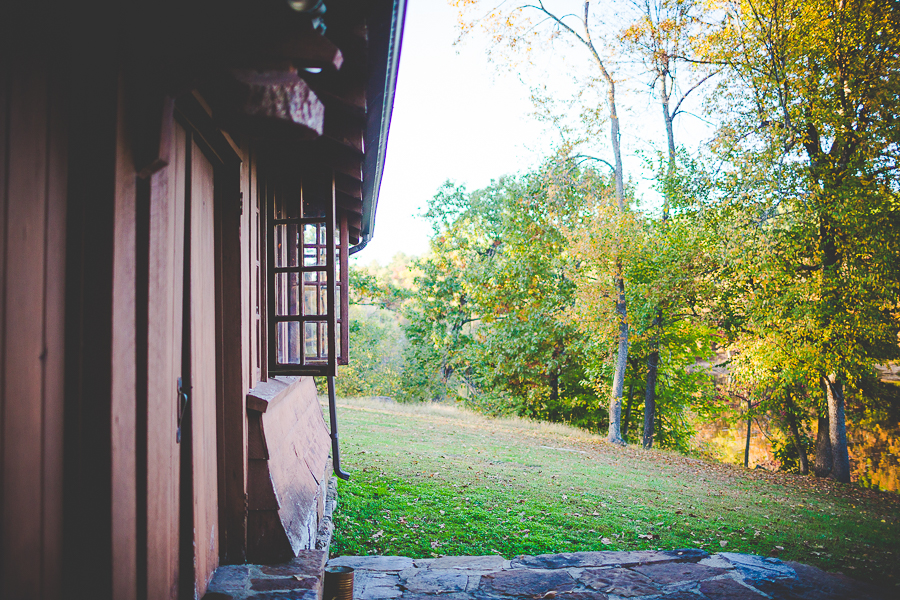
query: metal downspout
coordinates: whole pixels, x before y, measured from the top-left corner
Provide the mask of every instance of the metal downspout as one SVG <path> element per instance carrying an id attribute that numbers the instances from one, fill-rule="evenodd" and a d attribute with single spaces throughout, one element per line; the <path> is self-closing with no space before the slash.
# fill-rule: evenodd
<path id="1" fill-rule="evenodd" d="M 344 480 L 349 480 L 350 475 L 342 470 L 340 464 L 340 458 L 336 411 L 336 403 L 334 381 L 334 376 L 330 374 L 327 378 L 329 399 L 330 427 L 330 435 L 332 442 L 332 455 L 333 469 L 336 476 Z"/>

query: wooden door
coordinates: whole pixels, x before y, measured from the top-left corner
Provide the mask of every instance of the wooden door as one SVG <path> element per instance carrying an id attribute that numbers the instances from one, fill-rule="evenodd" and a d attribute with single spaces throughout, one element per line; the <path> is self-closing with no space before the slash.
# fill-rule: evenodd
<path id="1" fill-rule="evenodd" d="M 194 577 L 196 597 L 201 597 L 213 572 L 218 565 L 219 548 L 218 533 L 217 429 L 216 392 L 216 331 L 214 197 L 214 168 L 196 140 L 192 138 L 190 146 L 190 163 L 189 236 L 190 258 L 189 273 L 184 280 L 190 282 L 190 305 L 184 317 L 190 320 L 190 383 L 192 478 Z"/>
<path id="2" fill-rule="evenodd" d="M 150 194 L 148 316 L 147 491 L 147 569 L 146 574 L 147 598 L 174 599 L 178 593 L 179 525 L 180 514 L 179 499 L 180 448 L 177 439 L 180 403 L 177 384 L 182 372 L 182 341 L 186 180 L 187 132 L 177 124 L 170 154 L 174 159 L 170 166 L 152 177 Z"/>
<path id="3" fill-rule="evenodd" d="M 151 180 L 149 241 L 147 443 L 146 598 L 168 599 L 201 597 L 218 562 L 217 499 L 215 273 L 213 204 L 214 188 L 214 167 L 190 128 L 176 122 L 171 151 L 172 163 Z"/>

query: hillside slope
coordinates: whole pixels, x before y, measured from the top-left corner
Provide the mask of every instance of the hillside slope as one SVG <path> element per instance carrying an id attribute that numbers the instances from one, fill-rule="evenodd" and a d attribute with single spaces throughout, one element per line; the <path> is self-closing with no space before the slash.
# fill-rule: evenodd
<path id="1" fill-rule="evenodd" d="M 572 551 L 698 548 L 778 556 L 882 584 L 897 585 L 900 568 L 900 496 L 808 477 L 745 469 L 682 456 L 671 452 L 609 445 L 599 436 L 573 428 L 514 419 L 488 419 L 454 407 L 340 399 L 338 409 L 343 468 L 353 474 L 350 482 L 340 482 L 333 554 L 395 554 L 413 557 L 490 554 L 514 555 Z"/>

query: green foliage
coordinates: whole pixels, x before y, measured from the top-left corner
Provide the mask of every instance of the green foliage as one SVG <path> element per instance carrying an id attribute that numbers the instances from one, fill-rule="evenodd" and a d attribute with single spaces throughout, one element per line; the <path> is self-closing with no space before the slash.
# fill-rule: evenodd
<path id="1" fill-rule="evenodd" d="M 596 425 L 606 414 L 584 382 L 583 358 L 575 326 L 560 317 L 573 300 L 573 285 L 565 276 L 565 240 L 561 229 L 580 217 L 581 204 L 572 181 L 593 176 L 572 164 L 551 160 L 537 171 L 517 178 L 503 178 L 485 189 L 470 193 L 463 188 L 447 183 L 429 204 L 426 215 L 435 231 L 430 255 L 419 261 L 416 302 L 407 310 L 405 331 L 410 342 L 406 357 L 405 382 L 409 395 L 438 400 L 460 400 L 491 414 L 511 413 Z"/>
<path id="2" fill-rule="evenodd" d="M 780 471 L 799 474 L 801 471 L 797 446 L 793 439 L 787 438 L 773 441 L 773 451 L 775 458 L 780 464 Z M 815 441 L 810 437 L 808 433 L 804 432 L 801 437 L 801 447 L 808 457 L 815 453 Z"/>
<path id="3" fill-rule="evenodd" d="M 351 266 L 349 272 L 350 301 L 349 364 L 339 368 L 338 376 L 335 380 L 336 393 L 341 396 L 381 396 L 402 397 L 401 377 L 403 366 L 403 354 L 407 345 L 399 312 L 404 304 L 408 303 L 413 293 L 411 288 L 410 257 L 400 254 L 384 267 L 374 264 L 367 267 Z"/>
<path id="4" fill-rule="evenodd" d="M 714 392 L 708 372 L 695 366 L 698 358 L 708 357 L 717 334 L 696 311 L 710 282 L 704 279 L 712 267 L 706 237 L 684 200 L 664 225 L 633 209 L 621 215 L 612 196 L 609 180 L 579 165 L 577 159 L 562 153 L 547 160 L 539 170 L 517 178 L 504 178 L 475 193 L 447 183 L 429 204 L 427 215 L 435 231 L 430 255 L 417 262 L 416 295 L 405 310 L 407 346 L 403 374 L 405 396 L 431 400 L 457 400 L 489 415 L 513 414 L 573 424 L 595 431 L 605 428 L 609 417 L 604 398 L 608 396 L 615 350 L 614 282 L 618 255 L 625 256 L 628 300 L 633 333 L 631 379 L 643 380 L 651 337 L 660 349 L 658 440 L 662 446 L 688 450 L 693 429 L 687 415 L 705 415 Z M 633 408 L 631 433 L 638 432 L 642 394 Z M 661 309 L 667 324 L 662 329 L 655 320 Z"/>
<path id="5" fill-rule="evenodd" d="M 402 353 L 405 346 L 405 339 L 398 323 L 396 315 L 383 309 L 363 310 L 357 307 L 351 307 L 350 318 L 350 353 L 348 365 L 340 367 L 335 382 L 336 393 L 341 397 L 382 396 L 396 397 L 400 394 L 401 388 Z"/>

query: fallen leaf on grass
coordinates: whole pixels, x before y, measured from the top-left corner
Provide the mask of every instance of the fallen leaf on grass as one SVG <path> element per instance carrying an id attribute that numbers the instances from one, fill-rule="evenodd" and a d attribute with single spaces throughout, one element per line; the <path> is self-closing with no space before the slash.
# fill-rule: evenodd
<path id="1" fill-rule="evenodd" d="M 719 543 L 721 547 L 723 547 L 727 546 L 728 542 L 729 541 L 723 540 L 722 539 Z"/>
<path id="2" fill-rule="evenodd" d="M 603 537 L 601 540 L 602 543 L 608 545 L 612 543 L 612 542 L 613 541 L 606 537 Z"/>
<path id="3" fill-rule="evenodd" d="M 379 530 L 379 531 L 374 534 L 373 533 L 372 540 L 374 540 L 378 539 L 384 535 L 384 530 Z"/>

